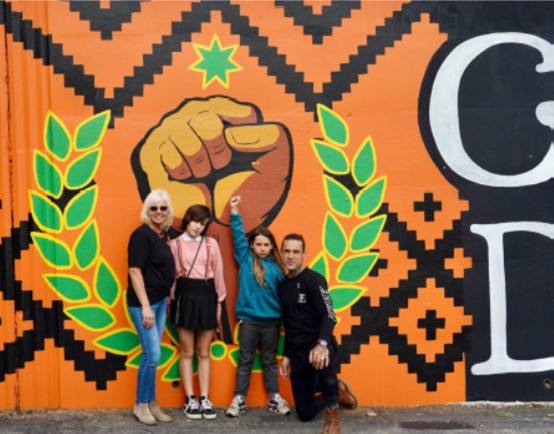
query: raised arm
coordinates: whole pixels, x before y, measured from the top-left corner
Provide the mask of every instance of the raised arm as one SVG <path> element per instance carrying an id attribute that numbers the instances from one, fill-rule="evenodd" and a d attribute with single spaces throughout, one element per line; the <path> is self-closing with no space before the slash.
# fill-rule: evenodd
<path id="1" fill-rule="evenodd" d="M 246 259 L 247 255 L 251 255 L 250 250 L 245 234 L 242 217 L 239 211 L 239 205 L 241 201 L 241 196 L 233 196 L 229 202 L 231 210 L 230 219 L 234 248 L 234 255 L 238 263 L 241 264 Z"/>

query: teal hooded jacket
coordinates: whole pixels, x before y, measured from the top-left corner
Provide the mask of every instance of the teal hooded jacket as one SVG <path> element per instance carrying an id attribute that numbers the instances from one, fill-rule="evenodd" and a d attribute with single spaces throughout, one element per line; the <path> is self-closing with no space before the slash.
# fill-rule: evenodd
<path id="1" fill-rule="evenodd" d="M 261 262 L 265 270 L 265 277 L 266 287 L 259 284 L 253 272 L 253 253 L 246 238 L 242 218 L 240 214 L 230 213 L 230 222 L 234 245 L 234 256 L 239 266 L 238 281 L 238 295 L 235 309 L 238 320 L 265 320 L 281 318 L 281 308 L 277 288 L 278 283 L 283 279 L 283 274 L 279 266 L 273 258 L 261 258 Z"/>

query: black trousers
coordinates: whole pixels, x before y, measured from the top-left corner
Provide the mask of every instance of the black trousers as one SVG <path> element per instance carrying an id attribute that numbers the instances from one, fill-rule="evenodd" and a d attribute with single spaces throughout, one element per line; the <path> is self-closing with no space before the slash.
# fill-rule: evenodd
<path id="1" fill-rule="evenodd" d="M 335 365 L 336 355 L 336 346 L 331 344 L 329 348 L 330 363 L 327 367 L 317 371 L 309 362 L 309 356 L 310 348 L 306 351 L 289 356 L 291 370 L 290 377 L 294 401 L 298 418 L 302 421 L 310 421 L 321 411 L 326 407 L 333 407 L 338 405 L 338 384 Z"/>

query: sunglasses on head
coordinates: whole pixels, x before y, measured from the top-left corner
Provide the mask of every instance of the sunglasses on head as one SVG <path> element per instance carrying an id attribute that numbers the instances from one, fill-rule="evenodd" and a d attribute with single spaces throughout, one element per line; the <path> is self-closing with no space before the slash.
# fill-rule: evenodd
<path id="1" fill-rule="evenodd" d="M 150 209 L 150 211 L 155 212 L 159 211 L 164 212 L 168 210 L 168 207 L 166 206 L 152 206 L 148 209 Z"/>

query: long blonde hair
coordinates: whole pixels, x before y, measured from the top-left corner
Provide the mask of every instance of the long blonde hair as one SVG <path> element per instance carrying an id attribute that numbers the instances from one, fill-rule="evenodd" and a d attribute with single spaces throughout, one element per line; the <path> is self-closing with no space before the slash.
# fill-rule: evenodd
<path id="1" fill-rule="evenodd" d="M 257 282 L 263 287 L 267 287 L 267 283 L 265 281 L 265 270 L 258 255 L 253 251 L 252 246 L 257 236 L 263 236 L 269 239 L 271 244 L 271 251 L 268 256 L 269 257 L 273 258 L 283 273 L 285 275 L 286 270 L 280 254 L 278 250 L 274 236 L 265 226 L 259 226 L 249 232 L 247 238 L 252 252 L 253 260 L 253 272 Z"/>

